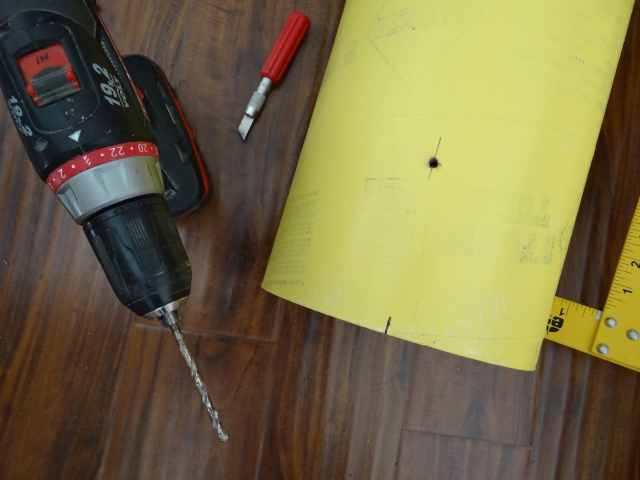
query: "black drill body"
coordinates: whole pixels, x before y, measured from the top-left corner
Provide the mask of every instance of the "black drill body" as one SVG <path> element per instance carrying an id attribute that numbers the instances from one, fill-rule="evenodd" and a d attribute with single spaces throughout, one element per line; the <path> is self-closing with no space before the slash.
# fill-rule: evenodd
<path id="1" fill-rule="evenodd" d="M 165 201 L 155 136 L 147 114 L 112 42 L 90 0 L 0 0 L 0 87 L 24 146 L 37 173 L 59 197 L 76 222 L 81 224 L 119 300 L 138 315 L 163 318 L 167 312 L 176 311 L 177 319 L 167 323 L 179 321 L 178 307 L 185 303 L 190 292 L 191 269 L 185 250 Z"/>

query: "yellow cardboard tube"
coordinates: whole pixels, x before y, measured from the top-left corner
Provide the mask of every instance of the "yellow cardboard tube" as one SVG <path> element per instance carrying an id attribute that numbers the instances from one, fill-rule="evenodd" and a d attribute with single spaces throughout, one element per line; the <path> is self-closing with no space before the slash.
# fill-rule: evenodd
<path id="1" fill-rule="evenodd" d="M 541 344 L 633 6 L 633 0 L 541 0 L 534 2 L 495 0 L 348 0 L 264 279 L 263 288 L 290 301 L 370 329 L 474 359 L 522 370 L 535 370 Z"/>

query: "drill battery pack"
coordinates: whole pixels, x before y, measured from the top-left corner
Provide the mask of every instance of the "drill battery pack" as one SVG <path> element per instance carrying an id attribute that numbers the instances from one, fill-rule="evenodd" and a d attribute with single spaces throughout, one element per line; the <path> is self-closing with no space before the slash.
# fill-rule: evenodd
<path id="1" fill-rule="evenodd" d="M 138 90 L 155 131 L 164 185 L 166 190 L 164 196 L 172 216 L 176 219 L 183 217 L 200 207 L 209 197 L 211 193 L 210 182 L 192 132 L 187 123 L 178 100 L 162 69 L 148 57 L 136 54 L 122 57 L 133 83 Z"/>

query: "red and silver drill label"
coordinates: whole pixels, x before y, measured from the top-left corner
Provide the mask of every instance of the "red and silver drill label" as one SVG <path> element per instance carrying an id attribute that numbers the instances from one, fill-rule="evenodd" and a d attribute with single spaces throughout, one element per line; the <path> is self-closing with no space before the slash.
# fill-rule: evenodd
<path id="1" fill-rule="evenodd" d="M 46 182 L 53 192 L 56 193 L 59 187 L 67 181 L 83 172 L 104 164 L 134 156 L 151 156 L 159 158 L 157 145 L 147 142 L 130 142 L 96 150 L 78 157 L 66 163 L 49 175 Z"/>

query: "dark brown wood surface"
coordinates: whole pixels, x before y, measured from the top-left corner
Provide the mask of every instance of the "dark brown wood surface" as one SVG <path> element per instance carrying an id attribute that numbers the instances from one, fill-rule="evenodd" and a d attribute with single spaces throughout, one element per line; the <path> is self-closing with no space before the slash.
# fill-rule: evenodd
<path id="1" fill-rule="evenodd" d="M 163 66 L 193 127 L 213 183 L 213 198 L 201 209 L 178 223 L 194 268 L 193 292 L 184 312 L 183 329 L 231 440 L 224 445 L 217 440 L 171 334 L 154 323 L 137 319 L 117 302 L 82 232 L 30 167 L 5 107 L 0 109 L 0 479 L 411 479 L 640 479 L 640 381 L 637 373 L 552 343 L 545 343 L 536 372 L 518 372 L 472 361 L 368 331 L 286 302 L 261 291 L 260 284 L 345 0 L 164 0 L 100 2 L 103 18 L 122 53 L 144 53 Z M 640 189 L 640 14 L 635 9 L 559 289 L 560 296 L 602 308 Z M 310 16 L 312 27 L 283 84 L 275 89 L 245 144 L 236 133 L 246 103 L 259 81 L 259 69 L 289 12 L 297 8 Z"/>

